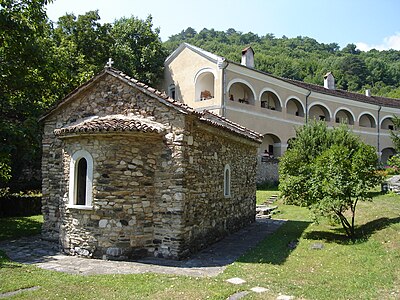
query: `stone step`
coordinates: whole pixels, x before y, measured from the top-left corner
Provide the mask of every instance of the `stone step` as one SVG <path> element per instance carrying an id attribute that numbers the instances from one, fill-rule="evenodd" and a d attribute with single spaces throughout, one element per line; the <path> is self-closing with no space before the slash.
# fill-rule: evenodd
<path id="1" fill-rule="evenodd" d="M 256 214 L 261 215 L 270 215 L 274 213 L 272 212 L 278 208 L 278 206 L 273 206 L 261 205 L 257 205 L 256 208 Z"/>
<path id="2" fill-rule="evenodd" d="M 272 204 L 278 199 L 278 195 L 272 195 L 263 203 L 266 204 Z"/>

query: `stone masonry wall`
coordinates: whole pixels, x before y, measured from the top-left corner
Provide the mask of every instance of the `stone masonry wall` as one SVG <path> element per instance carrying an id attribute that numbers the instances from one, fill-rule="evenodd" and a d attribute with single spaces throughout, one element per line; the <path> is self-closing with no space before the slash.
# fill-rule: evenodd
<path id="1" fill-rule="evenodd" d="M 275 158 L 270 158 L 262 157 L 264 158 L 259 157 L 258 161 L 257 172 L 257 184 L 260 185 L 268 184 L 272 185 L 276 185 L 279 181 L 279 160 Z"/>
<path id="2" fill-rule="evenodd" d="M 191 130 L 191 135 L 187 136 L 186 159 L 187 164 L 185 177 L 188 190 L 185 200 L 186 205 L 185 216 L 185 226 L 187 248 L 190 252 L 194 252 L 255 221 L 256 189 L 255 177 L 256 171 L 256 151 L 258 145 L 223 132 L 212 128 L 204 129 L 204 125 L 196 121 L 188 126 Z M 230 166 L 231 174 L 231 197 L 224 197 L 224 171 L 226 163 Z"/>
<path id="3" fill-rule="evenodd" d="M 162 137 L 154 135 L 136 134 L 134 135 L 87 137 L 69 138 L 65 139 L 64 163 L 65 167 L 64 171 L 65 183 L 69 180 L 69 165 L 72 154 L 79 150 L 84 149 L 92 155 L 95 163 L 93 178 L 93 195 L 94 201 L 92 210 L 82 210 L 74 208 L 68 208 L 62 211 L 61 243 L 67 252 L 98 257 L 105 255 L 109 258 L 123 259 L 147 255 L 153 246 L 153 217 L 155 192 L 154 180 L 158 157 L 162 155 Z M 63 207 L 68 207 L 68 191 L 65 192 L 63 202 Z"/>
<path id="4" fill-rule="evenodd" d="M 135 246 L 142 245 L 145 252 L 164 257 L 176 258 L 182 250 L 180 214 L 172 214 L 171 211 L 183 211 L 180 200 L 182 196 L 181 161 L 183 157 L 182 150 L 175 140 L 181 138 L 185 125 L 185 116 L 181 114 L 119 80 L 107 75 L 96 82 L 86 91 L 80 94 L 46 118 L 44 123 L 42 172 L 43 176 L 43 198 L 42 209 L 44 214 L 43 237 L 47 239 L 58 240 L 71 252 L 77 251 L 81 254 L 98 256 L 109 248 L 117 248 L 110 252 L 123 254 L 128 243 Z M 67 209 L 66 204 L 68 197 L 70 151 L 85 146 L 89 152 L 96 148 L 101 154 L 94 154 L 94 173 L 103 174 L 95 168 L 103 166 L 99 159 L 104 155 L 112 157 L 111 145 L 106 147 L 111 138 L 99 138 L 94 135 L 87 138 L 83 136 L 69 142 L 67 138 L 62 140 L 54 136 L 55 129 L 92 115 L 103 116 L 110 114 L 125 114 L 129 113 L 139 115 L 167 125 L 168 129 L 166 135 L 156 143 L 150 143 L 145 150 L 147 159 L 156 160 L 154 183 L 144 182 L 152 187 L 154 196 L 151 203 L 153 228 L 150 228 L 149 222 L 142 222 L 143 228 L 136 229 L 144 234 L 135 240 L 126 237 L 133 232 L 122 227 L 126 222 L 133 224 L 133 218 L 128 220 L 121 218 L 111 221 L 112 216 L 126 215 L 130 208 L 126 207 L 127 211 L 115 212 L 112 202 L 104 200 L 106 190 L 93 190 L 93 211 Z M 146 137 L 141 141 L 125 137 L 121 139 L 127 143 L 118 158 L 126 163 L 127 172 L 123 181 L 135 182 L 137 176 L 133 175 L 129 178 L 129 165 L 136 156 L 134 150 L 128 151 L 128 148 L 140 149 L 140 144 L 147 143 Z M 123 197 L 131 197 L 132 204 L 143 207 L 142 219 L 149 219 L 151 214 L 143 211 L 149 206 L 150 197 L 135 199 L 137 191 L 124 192 L 120 188 Z M 112 245 L 99 237 L 100 231 L 111 237 Z M 111 208 L 103 216 L 95 210 L 105 207 Z M 95 234 L 82 233 L 87 224 Z M 111 233 L 110 228 L 114 228 L 119 233 Z M 118 203 L 118 207 L 129 204 Z M 112 143 L 115 149 L 120 147 Z M 60 222 L 65 215 L 65 222 Z M 140 249 L 135 249 L 136 255 Z M 116 137 L 112 135 L 111 141 Z M 150 150 L 155 151 L 152 155 Z M 97 187 L 102 188 L 101 184 Z"/>

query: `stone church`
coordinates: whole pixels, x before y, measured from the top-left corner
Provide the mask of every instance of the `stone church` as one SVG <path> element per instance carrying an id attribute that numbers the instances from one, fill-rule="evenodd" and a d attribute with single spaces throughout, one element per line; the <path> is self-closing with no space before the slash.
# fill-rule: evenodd
<path id="1" fill-rule="evenodd" d="M 42 171 L 43 177 L 43 210 L 44 216 L 43 237 L 50 240 L 58 240 L 66 253 L 98 258 L 125 259 L 147 256 L 181 259 L 255 220 L 255 205 L 257 150 L 262 140 L 259 134 L 210 112 L 199 112 L 134 79 L 109 66 L 99 74 L 70 93 L 40 119 L 44 126 Z"/>

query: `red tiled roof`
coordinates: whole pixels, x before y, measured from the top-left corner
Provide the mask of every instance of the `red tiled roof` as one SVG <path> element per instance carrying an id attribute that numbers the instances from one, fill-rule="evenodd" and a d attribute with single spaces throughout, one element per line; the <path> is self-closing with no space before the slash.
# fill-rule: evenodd
<path id="1" fill-rule="evenodd" d="M 303 82 L 295 80 L 290 79 L 280 78 L 282 80 L 300 87 L 316 92 L 324 94 L 348 99 L 365 103 L 371 104 L 388 107 L 400 108 L 400 99 L 390 98 L 375 96 L 367 96 L 363 94 L 337 89 L 328 89 L 322 86 Z"/>
<path id="2" fill-rule="evenodd" d="M 65 136 L 73 134 L 93 134 L 97 133 L 134 132 L 141 131 L 139 132 L 157 133 L 161 133 L 165 131 L 165 128 L 159 123 L 154 122 L 150 123 L 149 122 L 136 117 L 132 117 L 117 115 L 111 115 L 113 116 L 99 117 L 92 117 L 75 124 L 66 126 L 58 129 L 55 129 L 54 132 L 56 136 Z"/>

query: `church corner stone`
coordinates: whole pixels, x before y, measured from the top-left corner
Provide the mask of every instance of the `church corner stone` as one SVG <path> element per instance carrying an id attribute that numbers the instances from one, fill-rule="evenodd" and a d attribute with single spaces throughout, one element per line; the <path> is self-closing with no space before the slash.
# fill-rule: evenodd
<path id="1" fill-rule="evenodd" d="M 66 253 L 80 256 L 121 260 L 149 256 L 177 259 L 187 256 L 237 230 L 255 220 L 255 204 L 257 153 L 258 143 L 247 138 L 205 123 L 198 118 L 184 114 L 121 80 L 107 74 L 92 82 L 85 90 L 73 96 L 44 119 L 42 171 L 43 175 L 43 196 L 42 205 L 44 216 L 43 237 L 52 240 L 58 240 Z M 132 115 L 151 124 L 161 124 L 162 128 L 159 132 L 140 131 L 95 133 L 89 134 L 84 132 L 56 137 L 55 131 L 92 117 L 105 117 L 109 115 Z M 91 155 L 93 161 L 92 198 L 90 207 L 71 206 L 70 169 L 74 154 L 83 150 Z M 224 195 L 224 170 L 228 164 L 230 169 L 230 196 Z"/>

